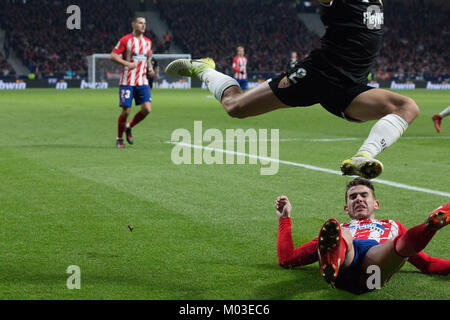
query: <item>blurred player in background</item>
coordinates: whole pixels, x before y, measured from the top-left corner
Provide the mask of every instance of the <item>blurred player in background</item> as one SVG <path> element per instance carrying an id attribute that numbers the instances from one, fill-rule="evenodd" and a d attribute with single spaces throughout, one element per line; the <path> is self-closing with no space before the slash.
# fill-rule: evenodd
<path id="1" fill-rule="evenodd" d="M 328 283 L 332 283 L 338 288 L 358 294 L 365 293 L 376 288 L 367 286 L 367 281 L 373 272 L 373 266 L 379 267 L 379 286 L 384 285 L 390 278 L 397 271 L 408 261 L 423 273 L 429 274 L 446 275 L 450 274 L 450 260 L 430 257 L 422 251 L 439 229 L 450 223 L 450 202 L 445 204 L 433 211 L 425 222 L 408 230 L 400 222 L 392 220 L 375 220 L 375 212 L 379 207 L 380 203 L 376 200 L 373 184 L 368 180 L 357 178 L 347 184 L 345 196 L 346 202 L 344 209 L 352 220 L 348 223 L 339 224 L 338 220 L 332 219 L 327 220 L 322 227 L 318 237 L 294 249 L 291 231 L 291 220 L 290 216 L 292 208 L 288 198 L 284 196 L 278 197 L 275 204 L 279 225 L 277 247 L 279 265 L 285 268 L 290 268 L 309 264 L 319 261 L 321 275 Z"/>
<path id="2" fill-rule="evenodd" d="M 289 63 L 287 67 L 287 71 L 288 70 L 295 68 L 298 62 L 298 58 L 297 53 L 298 52 L 295 51 L 291 52 L 291 57 Z"/>
<path id="3" fill-rule="evenodd" d="M 144 36 L 146 29 L 146 18 L 137 16 L 132 19 L 132 33 L 121 38 L 116 46 L 112 51 L 110 59 L 114 62 L 122 66 L 122 70 L 119 89 L 119 106 L 123 109 L 118 120 L 118 132 L 116 140 L 116 144 L 117 148 L 124 148 L 123 133 L 126 132 L 126 137 L 129 144 L 133 144 L 132 128 L 144 119 L 151 111 L 151 93 L 146 73 L 151 77 L 155 76 L 151 63 L 151 54 L 152 44 L 151 40 Z M 137 112 L 131 121 L 127 124 L 127 119 L 130 113 L 133 100 L 135 100 L 135 105 L 141 105 L 141 110 Z"/>
<path id="4" fill-rule="evenodd" d="M 442 119 L 447 116 L 450 115 L 450 106 L 449 106 L 440 113 L 438 114 L 433 115 L 432 119 L 434 123 L 435 128 L 439 134 L 441 132 L 441 128 L 440 127 Z"/>
<path id="5" fill-rule="evenodd" d="M 340 0 L 321 0 L 321 18 L 327 30 L 321 41 L 321 47 L 312 51 L 308 57 L 286 72 L 263 83 L 251 90 L 242 92 L 236 80 L 215 70 L 215 62 L 210 58 L 194 60 L 178 59 L 167 66 L 166 72 L 171 75 L 194 77 L 203 81 L 230 116 L 240 118 L 259 115 L 278 109 L 300 106 L 304 107 L 320 104 L 329 112 L 348 121 L 360 122 L 377 120 L 364 143 L 354 156 L 341 162 L 341 170 L 344 175 L 356 175 L 370 179 L 380 176 L 384 166 L 375 157 L 398 140 L 420 112 L 417 104 L 410 98 L 391 91 L 371 87 L 367 85 L 368 74 L 374 64 L 382 46 L 384 19 L 383 5 L 381 0 L 348 1 Z"/>
<path id="6" fill-rule="evenodd" d="M 238 45 L 237 50 L 237 55 L 233 60 L 233 62 L 232 67 L 235 72 L 234 77 L 242 90 L 244 91 L 246 90 L 248 86 L 247 67 L 247 57 L 245 57 L 245 52 L 244 47 Z"/>
<path id="7" fill-rule="evenodd" d="M 148 78 L 150 89 L 154 88 L 153 87 L 153 82 L 155 78 L 158 79 L 159 77 L 159 66 L 157 60 L 152 56 L 151 60 L 151 64 L 152 68 L 150 70 L 149 68 Z"/>

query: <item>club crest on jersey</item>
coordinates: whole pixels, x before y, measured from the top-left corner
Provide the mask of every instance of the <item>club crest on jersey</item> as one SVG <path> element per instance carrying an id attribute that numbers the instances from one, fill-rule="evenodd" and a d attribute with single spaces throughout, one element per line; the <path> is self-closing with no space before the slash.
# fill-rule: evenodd
<path id="1" fill-rule="evenodd" d="M 292 85 L 291 84 L 291 83 L 287 77 L 288 76 L 284 76 L 280 81 L 278 85 L 278 88 L 284 89 L 282 88 L 287 88 Z"/>

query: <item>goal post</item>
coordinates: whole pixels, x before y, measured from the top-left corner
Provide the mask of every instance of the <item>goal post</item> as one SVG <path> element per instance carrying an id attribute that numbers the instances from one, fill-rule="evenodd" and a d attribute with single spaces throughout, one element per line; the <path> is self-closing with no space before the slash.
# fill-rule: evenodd
<path id="1" fill-rule="evenodd" d="M 119 65 L 111 61 L 109 53 L 95 53 L 87 57 L 88 73 L 88 83 L 95 83 L 105 81 L 111 82 L 117 81 L 117 86 L 119 84 L 122 67 Z M 191 54 L 153 54 L 153 58 L 157 61 L 159 69 L 159 77 L 154 77 L 153 88 L 178 89 L 191 89 L 191 77 L 176 77 L 168 76 L 164 71 L 167 65 L 174 60 L 182 58 L 191 59 Z"/>

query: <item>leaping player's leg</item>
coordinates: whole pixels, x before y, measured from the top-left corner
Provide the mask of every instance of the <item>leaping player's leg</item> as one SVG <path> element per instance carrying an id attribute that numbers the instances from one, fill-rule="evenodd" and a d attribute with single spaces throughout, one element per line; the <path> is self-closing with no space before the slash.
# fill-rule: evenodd
<path id="1" fill-rule="evenodd" d="M 414 256 L 424 249 L 439 229 L 450 223 L 450 202 L 433 211 L 428 218 L 426 222 L 412 228 L 407 231 L 403 234 L 382 244 L 372 247 L 367 253 L 364 262 L 363 270 L 367 270 L 368 266 L 375 265 L 379 267 L 381 274 L 380 282 L 382 286 L 389 280 L 392 275 L 400 269 L 408 258 Z"/>
<path id="2" fill-rule="evenodd" d="M 285 108 L 289 107 L 281 102 L 275 95 L 268 84 L 266 82 L 251 90 L 242 92 L 238 82 L 233 78 L 215 70 L 215 63 L 211 58 L 197 60 L 183 59 L 179 59 L 174 61 L 167 66 L 166 71 L 167 75 L 182 76 L 189 76 L 203 81 L 207 86 L 210 91 L 223 106 L 226 111 L 230 116 L 238 118 L 244 118 L 261 114 L 281 108 Z"/>
<path id="3" fill-rule="evenodd" d="M 229 115 L 236 118 L 244 118 L 258 115 L 282 108 L 289 108 L 289 106 L 283 104 L 275 95 L 267 82 L 265 82 L 250 90 L 243 93 L 240 87 L 232 86 L 226 89 L 223 93 L 221 101 L 224 108 Z"/>
<path id="4" fill-rule="evenodd" d="M 370 179 L 377 177 L 381 172 L 383 168 L 382 164 L 375 157 L 398 140 L 405 131 L 409 125 L 419 115 L 419 109 L 416 103 L 412 99 L 393 92 L 381 89 L 374 89 L 364 92 L 357 96 L 345 110 L 346 117 L 360 121 L 379 120 L 373 127 L 368 137 L 363 144 L 356 155 L 350 159 L 344 161 L 341 165 L 341 169 L 344 175 L 359 175 L 365 178 Z"/>
<path id="5" fill-rule="evenodd" d="M 433 115 L 432 119 L 434 123 L 435 128 L 439 134 L 441 131 L 441 127 L 440 129 L 441 122 L 443 118 L 450 115 L 450 106 L 448 107 L 438 114 Z"/>

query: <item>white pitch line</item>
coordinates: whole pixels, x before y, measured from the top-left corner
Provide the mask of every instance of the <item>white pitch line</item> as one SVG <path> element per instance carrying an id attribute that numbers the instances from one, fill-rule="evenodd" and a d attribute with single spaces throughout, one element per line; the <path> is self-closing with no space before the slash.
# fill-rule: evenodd
<path id="1" fill-rule="evenodd" d="M 335 170 L 328 169 L 310 165 L 288 161 L 281 160 L 273 158 L 244 153 L 228 150 L 208 147 L 206 146 L 196 145 L 180 142 L 171 142 L 167 142 L 167 143 L 189 147 L 197 149 L 202 149 L 211 151 L 220 152 L 227 154 L 231 154 L 239 156 L 245 156 L 249 158 L 253 158 L 265 161 L 270 161 L 292 166 L 299 167 L 315 171 L 323 172 L 342 176 L 342 172 Z M 387 185 L 398 188 L 403 189 L 425 193 L 441 196 L 445 197 L 450 198 L 450 193 L 435 190 L 413 186 L 405 184 L 379 179 L 373 179 L 371 181 Z"/>
<path id="2" fill-rule="evenodd" d="M 282 142 L 294 142 L 298 141 L 315 142 L 332 142 L 349 141 L 353 141 L 364 140 L 367 138 L 359 137 L 343 137 L 341 138 L 287 138 L 276 140 Z M 436 137 L 430 136 L 411 136 L 407 137 L 402 137 L 401 140 L 430 139 L 443 140 L 450 139 L 450 136 L 440 136 Z M 237 140 L 215 140 L 215 142 L 270 142 L 275 141 L 270 139 L 262 139 L 254 140 L 246 139 L 245 141 L 241 140 Z M 170 141 L 167 143 L 171 143 Z"/>
<path id="3" fill-rule="evenodd" d="M 299 141 L 318 142 L 329 142 L 350 141 L 363 140 L 367 138 L 359 137 L 343 137 L 341 138 L 296 138 L 280 139 L 280 141 Z M 428 139 L 443 140 L 450 139 L 450 136 L 409 136 L 400 138 L 402 140 Z"/>

